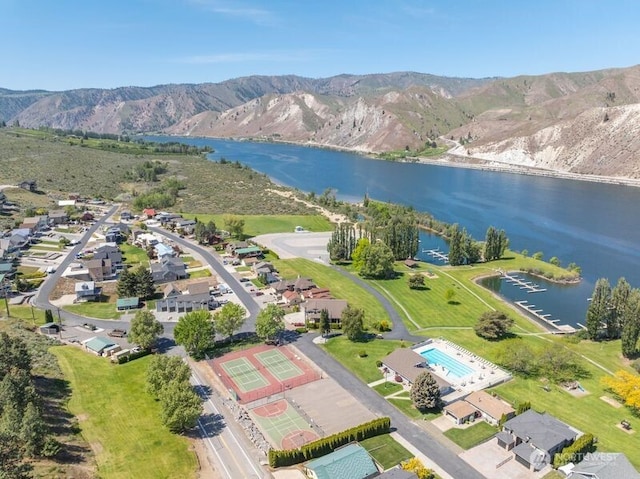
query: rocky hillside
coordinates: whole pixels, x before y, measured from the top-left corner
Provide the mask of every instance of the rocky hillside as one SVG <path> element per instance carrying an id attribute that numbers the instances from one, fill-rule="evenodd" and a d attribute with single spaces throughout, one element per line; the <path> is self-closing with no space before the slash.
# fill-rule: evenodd
<path id="1" fill-rule="evenodd" d="M 457 143 L 451 154 L 497 163 L 575 173 L 640 178 L 640 147 L 638 136 L 640 125 L 640 67 L 579 73 L 556 73 L 547 75 L 486 79 L 459 79 L 407 72 L 367 75 L 342 75 L 321 80 L 292 76 L 257 76 L 199 85 L 167 85 L 148 88 L 128 87 L 109 90 L 91 89 L 62 92 L 16 92 L 0 89 L 0 118 L 29 127 L 46 126 L 114 133 L 159 132 L 180 135 L 277 139 L 370 152 L 379 152 L 402 149 L 421 150 L 426 142 L 439 137 Z"/>

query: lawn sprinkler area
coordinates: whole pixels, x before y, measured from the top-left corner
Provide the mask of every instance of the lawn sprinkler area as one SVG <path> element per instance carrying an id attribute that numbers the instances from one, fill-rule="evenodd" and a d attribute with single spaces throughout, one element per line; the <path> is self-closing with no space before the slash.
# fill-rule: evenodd
<path id="1" fill-rule="evenodd" d="M 467 394 L 471 392 L 488 388 L 507 381 L 512 378 L 510 374 L 496 365 L 456 344 L 443 339 L 430 339 L 417 345 L 412 348 L 425 359 L 429 372 L 449 382 L 455 390 L 454 395 L 459 396 L 461 392 Z"/>
<path id="2" fill-rule="evenodd" d="M 239 403 L 247 405 L 260 399 L 263 404 L 272 400 L 283 398 L 286 392 L 291 389 L 320 379 L 321 374 L 298 356 L 287 346 L 278 347 L 265 345 L 261 345 L 249 349 L 233 352 L 209 361 L 211 367 Z"/>
<path id="3" fill-rule="evenodd" d="M 296 449 L 308 443 L 320 438 L 320 435 L 313 430 L 313 424 L 307 422 L 297 410 L 285 399 L 282 399 L 250 410 L 250 415 L 260 428 L 268 437 L 271 443 L 282 449 Z"/>

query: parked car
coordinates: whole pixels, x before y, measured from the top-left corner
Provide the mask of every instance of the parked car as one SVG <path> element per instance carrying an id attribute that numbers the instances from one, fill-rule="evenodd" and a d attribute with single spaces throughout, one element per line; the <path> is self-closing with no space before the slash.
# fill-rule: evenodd
<path id="1" fill-rule="evenodd" d="M 251 281 L 247 278 L 243 278 L 245 277 L 241 278 L 240 278 L 239 282 L 244 283 Z"/>
<path id="2" fill-rule="evenodd" d="M 112 331 L 108 332 L 108 335 L 112 337 L 116 337 L 121 338 L 125 336 L 126 336 L 127 332 L 125 330 L 119 329 L 113 329 Z"/>

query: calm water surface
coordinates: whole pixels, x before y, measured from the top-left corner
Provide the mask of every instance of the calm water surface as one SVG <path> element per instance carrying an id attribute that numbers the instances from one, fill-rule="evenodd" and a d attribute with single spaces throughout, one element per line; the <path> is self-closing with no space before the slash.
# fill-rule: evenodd
<path id="1" fill-rule="evenodd" d="M 607 277 L 614 284 L 620 276 L 626 277 L 633 286 L 640 287 L 640 219 L 637 214 L 640 203 L 640 188 L 431 165 L 375 161 L 356 154 L 290 145 L 193 138 L 179 138 L 186 143 L 213 147 L 212 160 L 226 159 L 240 162 L 268 175 L 276 182 L 308 192 L 313 191 L 319 194 L 327 188 L 335 188 L 338 198 L 349 201 L 361 201 L 366 192 L 374 199 L 405 204 L 430 213 L 445 222 L 457 222 L 478 239 L 483 239 L 488 225 L 506 230 L 514 250 L 543 251 L 545 259 L 556 255 L 564 265 L 574 262 L 582 267 L 584 280 L 576 286 L 547 285 L 547 292 L 530 294 L 525 298 L 565 325 L 583 323 L 588 300 L 597 277 Z M 487 284 L 511 300 L 521 300 L 522 291 L 503 282 Z M 446 248 L 441 239 L 423 233 L 420 249 Z M 172 141 L 177 138 L 150 137 L 150 139 Z"/>

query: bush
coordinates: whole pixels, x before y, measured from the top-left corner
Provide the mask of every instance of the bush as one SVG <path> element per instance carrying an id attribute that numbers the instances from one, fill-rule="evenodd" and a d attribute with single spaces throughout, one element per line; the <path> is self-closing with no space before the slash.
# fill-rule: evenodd
<path id="1" fill-rule="evenodd" d="M 561 453 L 556 454 L 554 458 L 554 467 L 557 468 L 565 465 L 571 462 L 577 462 L 581 460 L 584 454 L 595 451 L 595 439 L 593 435 L 589 433 L 586 433 L 580 437 L 571 445 L 564 448 Z"/>
<path id="2" fill-rule="evenodd" d="M 373 324 L 373 328 L 378 331 L 381 332 L 391 331 L 391 324 L 386 320 L 381 320 L 383 321 L 376 322 Z"/>
<path id="3" fill-rule="evenodd" d="M 635 359 L 637 360 L 633 361 L 631 365 L 633 369 L 640 373 L 640 359 Z"/>
<path id="4" fill-rule="evenodd" d="M 144 350 L 143 348 L 143 350 L 136 352 L 131 352 L 131 353 L 127 355 L 123 355 L 118 358 L 118 364 L 123 364 L 125 363 L 145 356 L 151 354 L 149 350 Z"/>
<path id="5" fill-rule="evenodd" d="M 304 327 L 299 327 L 295 329 L 296 332 L 300 334 L 307 333 L 308 331 L 308 329 Z"/>
<path id="6" fill-rule="evenodd" d="M 366 351 L 365 350 L 361 350 L 358 352 L 358 356 L 361 358 L 367 357 L 368 355 Z"/>
<path id="7" fill-rule="evenodd" d="M 383 366 L 383 362 L 381 360 L 377 360 L 376 363 L 376 367 L 378 367 L 379 368 Z"/>
<path id="8" fill-rule="evenodd" d="M 268 455 L 270 467 L 276 468 L 289 466 L 326 455 L 339 447 L 354 441 L 361 441 L 368 438 L 389 433 L 390 429 L 390 418 L 386 417 L 382 417 L 366 423 L 312 442 L 305 445 L 297 449 L 283 450 L 270 449 Z"/>

